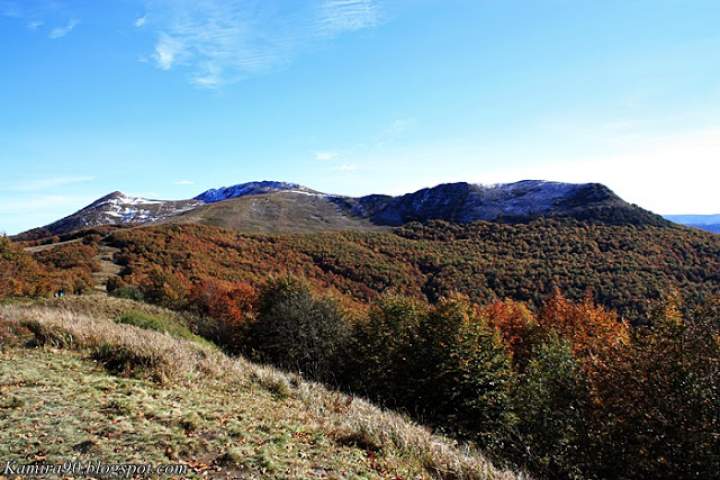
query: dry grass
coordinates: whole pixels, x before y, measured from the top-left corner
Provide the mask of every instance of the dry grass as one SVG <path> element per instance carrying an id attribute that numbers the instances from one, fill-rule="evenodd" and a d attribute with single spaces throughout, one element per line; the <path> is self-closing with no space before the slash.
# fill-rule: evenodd
<path id="1" fill-rule="evenodd" d="M 31 340 L 37 345 L 83 352 L 103 365 L 111 373 L 151 380 L 164 385 L 183 385 L 190 389 L 202 389 L 209 382 L 221 382 L 227 391 L 253 390 L 255 385 L 268 392 L 278 405 L 292 405 L 305 411 L 304 419 L 341 447 L 351 446 L 366 451 L 372 462 L 379 462 L 372 467 L 386 477 L 400 470 L 418 478 L 432 478 L 464 480 L 499 479 L 515 480 L 528 478 L 522 474 L 497 469 L 478 452 L 470 450 L 445 438 L 433 435 L 430 431 L 395 413 L 381 409 L 365 401 L 332 391 L 316 383 L 307 382 L 295 375 L 283 373 L 272 368 L 251 363 L 241 358 L 230 358 L 214 349 L 159 333 L 130 326 L 116 324 L 110 320 L 120 306 L 138 309 L 138 303 L 98 296 L 89 303 L 78 301 L 39 306 L 27 305 L 0 305 L 0 324 L 5 323 L 8 331 L 22 331 L 21 325 L 32 331 Z M 80 313 L 84 305 L 92 315 Z"/>

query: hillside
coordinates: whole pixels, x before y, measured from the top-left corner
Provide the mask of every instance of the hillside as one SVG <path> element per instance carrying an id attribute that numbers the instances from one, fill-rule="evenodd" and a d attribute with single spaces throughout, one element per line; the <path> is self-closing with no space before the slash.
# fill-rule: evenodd
<path id="1" fill-rule="evenodd" d="M 486 185 L 469 184 L 465 182 L 441 185 L 387 200 L 374 208 L 370 213 L 370 218 L 378 224 L 399 226 L 412 221 L 443 220 L 456 223 L 469 223 L 480 220 L 489 221 L 524 222 L 542 217 L 560 217 L 594 221 L 607 224 L 662 225 L 667 224 L 662 218 L 624 201 L 603 184 L 573 184 L 533 180 L 527 180 L 508 184 Z M 361 197 L 359 204 L 365 202 Z"/>
<path id="2" fill-rule="evenodd" d="M 196 224 L 207 225 L 248 232 L 304 232 L 346 230 L 369 230 L 378 228 L 367 219 L 356 215 L 324 196 L 297 191 L 280 191 L 236 197 L 207 204 L 168 219 L 163 223 Z"/>
<path id="3" fill-rule="evenodd" d="M 683 228 L 613 226 L 592 224 L 570 220 L 537 220 L 529 224 L 511 225 L 482 222 L 462 226 L 437 221 L 427 225 L 413 224 L 393 232 L 330 232 L 273 235 L 245 234 L 197 225 L 169 225 L 114 232 L 107 240 L 121 252 L 115 257 L 125 268 L 121 273 L 124 283 L 140 285 L 151 271 L 160 270 L 171 276 L 177 274 L 190 281 L 213 278 L 259 284 L 270 275 L 281 275 L 288 272 L 308 278 L 319 291 L 330 290 L 350 304 L 362 305 L 387 290 L 434 301 L 453 292 L 463 293 L 479 304 L 507 297 L 539 305 L 556 287 L 575 300 L 581 299 L 589 288 L 598 301 L 635 320 L 641 319 L 649 301 L 674 290 L 682 290 L 688 300 L 701 299 L 720 292 L 720 238 L 707 233 Z"/>
<path id="4" fill-rule="evenodd" d="M 128 196 L 120 192 L 116 191 L 97 200 L 80 210 L 51 224 L 25 232 L 17 236 L 17 240 L 33 240 L 58 235 L 68 234 L 79 230 L 106 225 L 137 225 L 155 222 L 178 214 L 201 205 L 201 202 L 194 200 L 168 201 L 164 200 L 155 200 Z"/>
<path id="5" fill-rule="evenodd" d="M 624 201 L 605 186 L 598 184 L 574 184 L 533 180 L 528 180 L 508 184 L 484 185 L 463 182 L 440 185 L 397 197 L 378 195 L 355 197 L 323 193 L 297 184 L 271 181 L 252 182 L 209 190 L 189 200 L 169 201 L 130 197 L 120 192 L 113 192 L 75 213 L 49 225 L 16 235 L 16 240 L 36 240 L 46 237 L 66 235 L 78 230 L 106 225 L 131 226 L 173 222 L 178 223 L 199 223 L 246 231 L 302 231 L 367 229 L 376 226 L 399 226 L 412 221 L 442 220 L 462 224 L 481 220 L 508 223 L 521 223 L 540 218 L 571 218 L 612 225 L 641 225 L 670 226 L 669 222 L 661 217 Z"/>
<path id="6" fill-rule="evenodd" d="M 45 361 L 18 353 L 28 346 L 77 351 L 110 373 L 150 383 L 141 421 L 179 424 L 182 433 L 149 443 L 203 468 L 233 472 L 232 462 L 251 472 L 308 476 L 305 466 L 293 463 L 265 436 L 259 440 L 268 451 L 260 467 L 229 450 L 227 433 L 200 412 L 228 412 L 217 404 L 247 409 L 246 385 L 267 388 L 276 401 L 300 399 L 318 420 L 334 443 L 315 444 L 343 472 L 362 472 L 363 464 L 353 463 L 353 447 L 365 452 L 372 469 L 384 478 L 466 478 L 489 471 L 479 459 L 460 461 L 440 446 L 443 467 L 439 467 L 433 440 L 418 440 L 386 414 L 369 425 L 353 413 L 365 403 L 348 396 L 306 397 L 299 374 L 403 412 L 445 434 L 467 441 L 504 465 L 514 465 L 540 478 L 705 479 L 718 469 L 713 451 L 720 409 L 717 276 L 718 246 L 716 236 L 683 228 L 603 226 L 568 220 L 538 220 L 527 225 L 415 223 L 393 232 L 345 232 L 305 234 L 245 234 L 201 225 L 170 225 L 119 230 L 107 238 L 92 236 L 75 242 L 32 248 L 34 253 L 11 248 L 11 262 L 0 262 L 0 273 L 28 261 L 77 267 L 113 248 L 121 276 L 109 278 L 108 287 L 114 296 L 150 301 L 155 307 L 94 293 L 0 308 L 0 339 L 5 350 L 20 356 L 13 369 Z M 242 359 L 230 361 L 208 341 L 227 351 L 297 374 L 265 377 Z M 178 408 L 188 409 L 192 418 L 169 418 L 152 412 L 167 409 L 154 385 L 170 390 Z M 86 425 L 96 426 L 93 415 L 104 413 L 83 398 L 69 396 L 68 410 L 82 404 Z M 64 443 L 91 450 L 105 441 L 91 428 L 87 440 L 64 436 Z M 518 298 L 529 293 L 530 302 L 505 299 L 479 283 L 491 279 Z M 132 424 L 119 438 L 137 431 L 155 435 L 154 426 Z M 285 417 L 285 405 L 263 404 L 261 408 Z M 230 398 L 217 392 L 217 382 L 232 384 Z M 35 278 L 15 278 L 32 293 Z M 9 410 L 23 407 L 18 395 L 10 397 Z M 171 390 L 177 386 L 202 389 L 203 394 Z M 257 459 L 254 437 L 242 437 Z M 614 302 L 620 304 L 622 316 L 606 306 Z M 599 286 L 592 296 L 585 293 L 589 284 Z M 163 455 L 151 449 L 147 456 Z"/>
<path id="7" fill-rule="evenodd" d="M 496 469 L 477 453 L 466 454 L 448 440 L 436 436 L 393 413 L 383 411 L 362 400 L 336 393 L 292 375 L 223 355 L 209 346 L 114 322 L 118 313 L 142 310 L 173 322 L 182 322 L 174 313 L 97 295 L 93 301 L 66 300 L 37 305 L 29 304 L 0 306 L 0 455 L 4 461 L 61 463 L 69 458 L 85 461 L 100 459 L 106 463 L 172 464 L 189 470 L 181 478 L 396 478 L 518 479 L 525 477 Z"/>

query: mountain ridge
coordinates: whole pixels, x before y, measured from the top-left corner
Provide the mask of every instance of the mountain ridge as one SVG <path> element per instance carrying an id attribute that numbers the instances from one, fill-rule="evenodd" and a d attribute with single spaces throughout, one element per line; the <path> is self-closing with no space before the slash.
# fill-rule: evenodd
<path id="1" fill-rule="evenodd" d="M 720 214 L 711 214 L 707 215 L 697 214 L 688 214 L 684 215 L 663 215 L 667 220 L 690 227 L 714 233 L 720 233 Z"/>
<path id="2" fill-rule="evenodd" d="M 510 183 L 484 185 L 466 182 L 446 183 L 398 196 L 375 194 L 356 197 L 324 193 L 296 183 L 264 180 L 207 190 L 189 200 L 160 200 L 135 197 L 116 191 L 102 197 L 80 210 L 51 224 L 19 234 L 14 238 L 24 240 L 66 234 L 76 230 L 104 225 L 136 226 L 160 223 L 200 223 L 244 230 L 275 231 L 303 231 L 396 227 L 414 221 L 444 220 L 456 223 L 469 223 L 480 220 L 511 223 L 524 222 L 541 217 L 566 217 L 612 224 L 660 225 L 669 226 L 670 222 L 655 214 L 624 201 L 606 186 L 598 183 L 575 184 L 542 180 L 526 180 Z"/>

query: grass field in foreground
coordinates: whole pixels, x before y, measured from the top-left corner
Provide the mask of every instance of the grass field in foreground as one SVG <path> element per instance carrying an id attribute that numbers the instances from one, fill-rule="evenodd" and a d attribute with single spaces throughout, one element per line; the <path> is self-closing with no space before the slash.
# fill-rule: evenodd
<path id="1" fill-rule="evenodd" d="M 67 460 L 100 461 L 108 463 L 188 464 L 191 478 L 370 478 L 519 479 L 523 476 L 496 469 L 477 452 L 467 451 L 396 414 L 273 369 L 227 357 L 212 347 L 104 319 L 101 312 L 143 308 L 130 302 L 103 307 L 96 302 L 115 302 L 100 296 L 93 304 L 94 317 L 81 314 L 79 304 L 27 305 L 0 305 L 0 459 L 4 461 L 59 463 Z"/>

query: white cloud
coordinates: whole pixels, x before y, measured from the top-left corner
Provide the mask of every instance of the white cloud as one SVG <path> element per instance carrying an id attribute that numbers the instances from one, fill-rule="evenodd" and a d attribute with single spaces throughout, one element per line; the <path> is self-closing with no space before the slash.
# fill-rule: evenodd
<path id="1" fill-rule="evenodd" d="M 30 21 L 27 25 L 27 27 L 31 30 L 36 30 L 42 26 L 43 26 L 44 22 L 42 21 L 37 20 L 33 21 Z"/>
<path id="2" fill-rule="evenodd" d="M 170 70 L 180 55 L 181 56 L 184 52 L 184 45 L 178 40 L 165 34 L 161 34 L 159 39 L 155 47 L 155 52 L 153 56 L 159 68 L 163 70 Z"/>
<path id="3" fill-rule="evenodd" d="M 57 27 L 52 29 L 49 34 L 49 38 L 54 39 L 58 39 L 63 37 L 70 33 L 79 23 L 79 21 L 75 19 L 70 19 L 67 24 L 61 27 Z"/>
<path id="4" fill-rule="evenodd" d="M 146 8 L 157 34 L 153 57 L 157 66 L 163 70 L 169 70 L 178 64 L 186 68 L 191 82 L 199 87 L 214 88 L 286 64 L 303 49 L 323 38 L 327 39 L 343 32 L 354 31 L 375 26 L 379 15 L 376 0 L 313 0 L 309 3 L 289 2 L 278 0 L 146 0 Z"/>
<path id="5" fill-rule="evenodd" d="M 23 192 L 29 192 L 47 190 L 52 188 L 65 186 L 73 184 L 82 183 L 93 181 L 96 177 L 88 176 L 73 176 L 71 177 L 55 177 L 31 180 L 21 182 L 11 185 L 7 185 L 0 188 L 0 190 L 6 191 Z"/>
<path id="6" fill-rule="evenodd" d="M 314 156 L 316 160 L 323 161 L 330 161 L 335 159 L 338 157 L 338 153 L 333 151 L 317 151 L 319 152 L 315 152 Z"/>
<path id="7" fill-rule="evenodd" d="M 147 20 L 147 16 L 145 15 L 138 18 L 134 21 L 134 26 L 138 28 L 141 28 L 146 24 Z"/>
<path id="8" fill-rule="evenodd" d="M 177 185 L 194 185 L 194 182 L 190 180 L 178 180 L 174 183 Z"/>
<path id="9" fill-rule="evenodd" d="M 377 2 L 372 0 L 324 0 L 321 5 L 320 10 L 319 28 L 321 33 L 328 35 L 333 35 L 345 31 L 353 31 L 375 26 L 380 21 L 380 12 Z"/>

